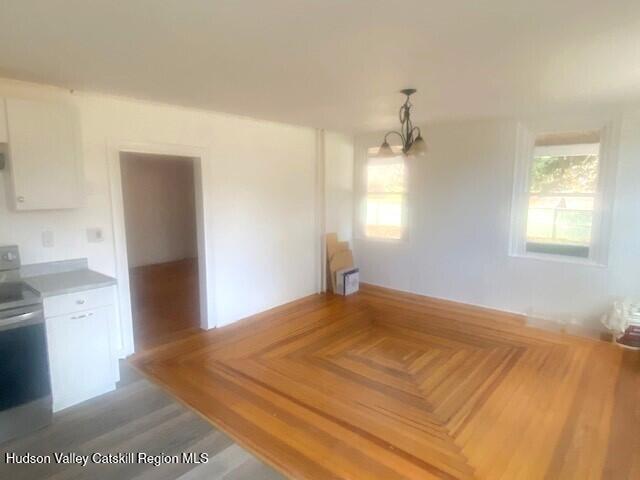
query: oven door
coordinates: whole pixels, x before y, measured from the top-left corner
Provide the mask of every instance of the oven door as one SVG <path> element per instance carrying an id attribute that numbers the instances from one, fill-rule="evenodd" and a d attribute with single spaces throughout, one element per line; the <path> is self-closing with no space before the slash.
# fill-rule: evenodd
<path id="1" fill-rule="evenodd" d="M 51 392 L 45 326 L 42 307 L 39 305 L 0 311 L 0 442 L 34 430 L 48 424 L 51 418 Z"/>

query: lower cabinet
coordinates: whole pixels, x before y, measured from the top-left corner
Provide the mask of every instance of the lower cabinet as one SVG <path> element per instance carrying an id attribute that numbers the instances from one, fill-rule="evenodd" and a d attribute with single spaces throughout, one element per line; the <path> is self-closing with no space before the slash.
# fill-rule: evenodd
<path id="1" fill-rule="evenodd" d="M 54 316 L 47 316 L 47 304 L 45 300 L 45 313 L 54 411 L 58 411 L 114 389 L 117 380 L 114 365 L 117 361 L 112 343 L 113 336 L 112 327 L 115 316 L 115 305 L 98 306 Z M 53 304 L 60 304 L 64 296 L 52 297 Z"/>

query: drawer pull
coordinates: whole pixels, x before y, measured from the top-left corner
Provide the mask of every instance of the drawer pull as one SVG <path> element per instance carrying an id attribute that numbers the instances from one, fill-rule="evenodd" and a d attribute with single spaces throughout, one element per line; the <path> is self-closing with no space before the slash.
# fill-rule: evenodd
<path id="1" fill-rule="evenodd" d="M 88 317 L 92 316 L 94 314 L 92 313 L 87 313 L 89 314 L 84 314 L 76 316 L 72 316 L 71 319 L 74 320 L 82 319 Z"/>
<path id="2" fill-rule="evenodd" d="M 80 299 L 76 301 L 76 304 L 81 305 L 85 303 L 85 300 L 84 299 Z"/>

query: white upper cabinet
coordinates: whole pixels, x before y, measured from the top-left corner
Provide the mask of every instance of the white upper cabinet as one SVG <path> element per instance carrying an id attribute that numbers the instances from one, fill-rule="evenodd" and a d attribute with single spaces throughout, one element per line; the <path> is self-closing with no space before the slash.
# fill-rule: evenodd
<path id="1" fill-rule="evenodd" d="M 0 97 L 0 144 L 6 144 L 8 140 L 6 121 L 6 116 L 5 114 L 3 101 Z M 0 145 L 0 152 L 4 152 L 5 149 Z"/>
<path id="2" fill-rule="evenodd" d="M 82 202 L 82 176 L 79 152 L 77 116 L 71 105 L 42 101 L 6 98 L 6 126 L 8 149 L 8 165 L 6 173 L 10 202 L 16 210 L 45 210 L 78 208 Z"/>

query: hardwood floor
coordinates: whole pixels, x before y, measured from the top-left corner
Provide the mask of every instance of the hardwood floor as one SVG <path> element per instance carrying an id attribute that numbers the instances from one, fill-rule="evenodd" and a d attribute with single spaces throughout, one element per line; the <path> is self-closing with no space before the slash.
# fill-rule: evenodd
<path id="1" fill-rule="evenodd" d="M 199 330 L 199 292 L 197 259 L 188 259 L 178 261 L 138 267 L 130 269 L 131 296 L 135 349 L 139 351 L 189 335 Z"/>
<path id="2" fill-rule="evenodd" d="M 115 391 L 100 396 L 55 414 L 51 425 L 25 436 L 0 445 L 0 478 L 15 480 L 73 480 L 174 480 L 276 480 L 283 477 L 234 443 L 228 436 L 173 399 L 156 386 L 140 376 L 123 362 L 121 366 L 122 380 Z M 71 463 L 8 464 L 5 459 L 6 453 L 27 454 L 52 456 L 56 452 L 71 452 L 78 455 L 128 453 L 144 452 L 150 455 L 180 455 L 184 452 L 206 453 L 209 459 L 207 463 L 198 464 L 182 462 L 157 465 L 142 463 L 99 464 L 89 462 L 84 466 Z"/>
<path id="3" fill-rule="evenodd" d="M 553 479 L 640 479 L 640 356 L 607 343 L 526 327 L 522 318 L 367 286 L 359 293 L 348 298 L 326 295 L 312 296 L 221 329 L 199 333 L 134 357 L 135 365 L 250 450 L 292 478 L 324 479 L 329 478 L 374 479 L 410 478 Z"/>

